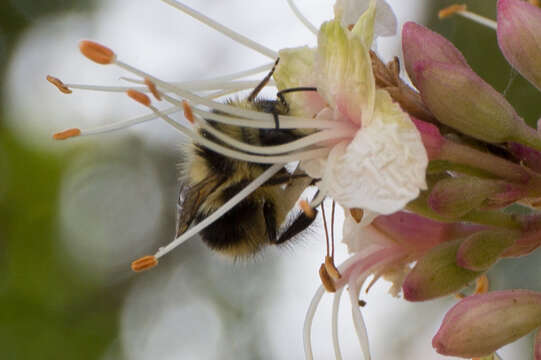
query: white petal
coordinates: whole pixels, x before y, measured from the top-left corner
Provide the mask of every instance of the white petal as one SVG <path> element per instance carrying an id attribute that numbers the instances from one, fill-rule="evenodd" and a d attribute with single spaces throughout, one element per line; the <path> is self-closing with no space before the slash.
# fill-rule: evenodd
<path id="1" fill-rule="evenodd" d="M 344 221 L 342 242 L 347 245 L 349 253 L 361 253 L 368 254 L 373 252 L 378 248 L 389 246 L 393 244 L 391 240 L 373 226 L 364 226 L 356 222 L 351 215 L 350 216 L 346 210 L 346 216 Z"/>
<path id="2" fill-rule="evenodd" d="M 428 158 L 419 133 L 407 114 L 402 111 L 399 106 L 393 103 L 388 93 L 383 90 L 377 90 L 376 107 L 373 118 L 369 125 L 361 129 L 350 144 L 340 150 L 342 153 L 336 156 L 333 162 L 329 156 L 326 168 L 324 181 L 327 193 L 344 207 L 365 209 L 383 214 L 391 214 L 401 209 L 410 201 L 417 197 L 421 189 L 426 188 L 425 175 Z"/>
<path id="3" fill-rule="evenodd" d="M 358 126 L 362 124 L 366 125 L 372 118 L 375 99 L 375 82 L 368 48 L 361 39 L 343 28 L 338 21 L 329 21 L 322 25 L 318 38 L 318 45 L 315 70 L 318 77 L 317 84 L 318 92 L 328 102 L 329 106 L 350 122 Z"/>
<path id="4" fill-rule="evenodd" d="M 334 7 L 335 15 L 336 18 L 341 18 L 342 25 L 347 28 L 348 26 L 356 24 L 359 17 L 369 8 L 370 0 L 337 0 Z M 390 5 L 384 0 L 376 0 L 376 15 L 374 31 L 374 36 L 392 36 L 396 34 L 397 28 L 397 19 Z"/>

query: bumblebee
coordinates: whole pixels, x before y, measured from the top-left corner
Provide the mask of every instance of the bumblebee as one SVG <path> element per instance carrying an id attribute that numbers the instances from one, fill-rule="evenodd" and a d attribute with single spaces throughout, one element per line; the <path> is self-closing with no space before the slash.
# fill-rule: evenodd
<path id="1" fill-rule="evenodd" d="M 223 216 L 200 232 L 201 239 L 212 249 L 224 254 L 236 257 L 244 257 L 252 255 L 267 245 L 277 245 L 285 243 L 310 226 L 315 218 L 315 214 L 308 215 L 300 211 L 294 214 L 290 214 L 302 192 L 314 181 L 298 169 L 291 173 L 284 168 L 267 181 Z M 181 186 L 178 203 L 177 238 L 192 225 L 197 224 L 215 211 L 265 171 L 271 165 L 248 162 L 230 158 L 198 144 L 186 144 L 185 153 L 186 157 L 181 166 Z M 207 120 L 209 125 L 227 135 L 248 144 L 262 146 L 281 145 L 298 139 L 307 134 L 295 129 L 279 129 L 279 116 L 289 114 L 289 107 L 283 97 L 284 93 L 294 91 L 315 91 L 315 88 L 303 88 L 287 89 L 278 93 L 278 100 L 257 99 L 257 94 L 266 84 L 272 75 L 273 69 L 245 100 L 228 100 L 229 105 L 273 114 L 277 126 L 273 129 L 246 128 L 229 125 Z M 223 146 L 228 146 L 204 129 L 198 129 L 199 134 L 207 139 Z"/>

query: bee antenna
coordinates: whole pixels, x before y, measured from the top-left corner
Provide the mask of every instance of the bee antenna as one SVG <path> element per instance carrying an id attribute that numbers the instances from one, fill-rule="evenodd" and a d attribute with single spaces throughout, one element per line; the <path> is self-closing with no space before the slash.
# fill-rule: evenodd
<path id="1" fill-rule="evenodd" d="M 275 62 L 273 66 L 269 72 L 258 85 L 254 88 L 250 94 L 247 99 L 248 102 L 253 102 L 253 101 L 263 88 L 267 85 L 271 78 L 279 62 L 280 58 L 278 57 Z"/>

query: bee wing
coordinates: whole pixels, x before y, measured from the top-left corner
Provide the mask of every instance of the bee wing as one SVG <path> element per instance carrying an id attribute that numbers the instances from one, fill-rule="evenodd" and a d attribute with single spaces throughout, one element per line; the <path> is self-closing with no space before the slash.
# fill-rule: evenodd
<path id="1" fill-rule="evenodd" d="M 178 237 L 188 229 L 195 218 L 200 207 L 203 202 L 221 183 L 216 177 L 210 177 L 194 185 L 182 184 L 179 192 L 179 196 L 177 204 L 176 236 Z"/>

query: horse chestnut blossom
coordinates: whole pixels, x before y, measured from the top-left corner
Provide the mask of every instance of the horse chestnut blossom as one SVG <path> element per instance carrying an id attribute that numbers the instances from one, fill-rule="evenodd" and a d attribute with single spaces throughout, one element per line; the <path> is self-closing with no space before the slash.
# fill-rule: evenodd
<path id="1" fill-rule="evenodd" d="M 319 191 L 314 200 L 301 206 L 309 214 L 328 197 L 344 208 L 343 240 L 352 256 L 336 268 L 332 256 L 319 268 L 322 284 L 317 290 L 307 312 L 304 328 L 305 358 L 313 359 L 310 336 L 313 317 L 324 292 L 334 293 L 332 328 L 335 357 L 341 359 L 337 319 L 341 295 L 348 289 L 354 325 L 365 359 L 370 359 L 369 339 L 358 301 L 360 290 L 372 275 L 368 288 L 381 277 L 392 283 L 391 294 L 415 303 L 460 293 L 475 280 L 479 285 L 476 294 L 465 298 L 449 311 L 432 343 L 441 354 L 468 357 L 490 355 L 500 347 L 540 326 L 540 294 L 525 289 L 487 293 L 485 273 L 502 258 L 516 258 L 530 254 L 541 245 L 541 216 L 534 211 L 541 203 L 541 137 L 500 94 L 473 71 L 464 56 L 446 39 L 418 24 L 408 23 L 402 29 L 404 65 L 414 87 L 401 77 L 398 57 L 386 65 L 372 48 L 375 37 L 395 34 L 396 18 L 385 0 L 336 0 L 333 18 L 315 29 L 291 1 L 287 1 L 297 16 L 317 37 L 317 46 L 271 50 L 231 30 L 175 0 L 161 0 L 273 60 L 269 64 L 211 81 L 176 83 L 160 79 L 121 60 L 111 49 L 90 41 L 80 42 L 81 53 L 100 65 L 115 65 L 138 77 L 130 80 L 140 86 L 110 87 L 63 83 L 55 77 L 47 78 L 65 94 L 77 89 L 123 91 L 150 111 L 148 115 L 95 129 L 69 129 L 53 135 L 59 140 L 117 130 L 159 117 L 197 144 L 237 160 L 269 164 L 269 168 L 208 217 L 193 226 L 168 245 L 132 263 L 135 272 L 157 265 L 158 259 L 211 224 L 252 193 L 288 163 L 299 163 L 299 168 L 312 178 Z M 258 86 L 258 82 L 237 81 L 243 77 L 271 70 L 277 90 L 300 88 L 312 90 L 288 93 L 289 114 L 279 117 L 280 129 L 309 129 L 301 139 L 278 146 L 257 146 L 240 142 L 207 125 L 207 119 L 231 125 L 274 129 L 278 121 L 272 114 L 245 109 L 215 100 L 222 96 Z M 541 10 L 521 0 L 498 0 L 498 24 L 455 6 L 452 11 L 497 29 L 499 45 L 509 62 L 535 86 L 541 88 L 541 39 L 539 34 Z M 192 124 L 187 127 L 168 116 L 181 110 Z M 209 129 L 220 142 L 211 141 L 192 128 Z M 170 107 L 157 109 L 147 92 Z M 523 207 L 520 214 L 504 211 L 510 205 Z M 541 359 L 541 340 L 537 340 L 536 357 Z"/>

